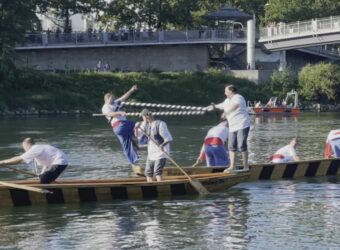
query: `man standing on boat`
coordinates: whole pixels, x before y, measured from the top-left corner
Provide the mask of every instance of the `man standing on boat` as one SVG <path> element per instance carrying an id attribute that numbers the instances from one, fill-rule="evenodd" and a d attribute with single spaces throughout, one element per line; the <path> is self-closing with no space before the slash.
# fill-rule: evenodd
<path id="1" fill-rule="evenodd" d="M 235 161 L 236 163 L 236 153 L 237 151 L 241 152 L 242 156 L 243 164 L 243 170 L 247 171 L 249 170 L 248 159 L 247 140 L 250 128 L 250 118 L 248 112 L 247 104 L 243 96 L 237 93 L 237 88 L 233 85 L 229 85 L 225 87 L 225 93 L 226 97 L 225 101 L 221 103 L 216 105 L 215 108 L 223 110 L 226 117 L 229 123 L 229 132 L 228 145 L 230 161 L 230 167 L 224 171 L 228 172 L 236 170 Z M 208 107 L 208 110 L 212 110 L 214 106 L 212 105 Z"/>
<path id="2" fill-rule="evenodd" d="M 106 93 L 104 97 L 104 104 L 102 108 L 102 112 L 111 125 L 114 133 L 117 137 L 122 147 L 124 154 L 127 158 L 131 164 L 135 164 L 139 161 L 139 157 L 137 151 L 136 146 L 133 141 L 134 131 L 135 122 L 126 119 L 125 112 L 121 110 L 122 105 L 121 103 L 129 98 L 134 91 L 138 90 L 137 85 L 134 85 L 132 88 L 119 98 L 115 99 L 114 93 Z"/>
<path id="3" fill-rule="evenodd" d="M 329 159 L 333 157 L 340 157 L 340 130 L 331 130 L 327 137 L 325 149 L 325 158 Z"/>
<path id="4" fill-rule="evenodd" d="M 228 154 L 224 145 L 225 145 L 228 139 L 228 121 L 221 121 L 218 125 L 213 127 L 208 131 L 201 149 L 200 154 L 194 166 L 198 165 L 201 161 L 202 162 L 205 158 L 207 167 L 217 166 L 221 166 L 225 167 L 225 166 L 229 165 L 229 161 Z"/>
<path id="5" fill-rule="evenodd" d="M 298 161 L 300 160 L 296 152 L 296 147 L 298 143 L 297 138 L 293 138 L 288 145 L 285 146 L 276 151 L 275 154 L 270 157 L 271 162 L 274 163 L 283 163 L 287 162 Z"/>
<path id="6" fill-rule="evenodd" d="M 135 132 L 140 141 L 146 138 L 147 140 L 147 151 L 148 153 L 146 166 L 145 171 L 145 175 L 148 182 L 154 181 L 155 178 L 158 181 L 162 181 L 163 169 L 166 163 L 167 157 L 170 153 L 170 143 L 173 139 L 169 131 L 165 122 L 154 118 L 151 111 L 147 109 L 143 109 L 141 113 L 142 118 L 143 122 L 136 124 Z"/>
<path id="7" fill-rule="evenodd" d="M 50 145 L 44 144 L 35 144 L 32 138 L 27 138 L 22 141 L 22 146 L 25 152 L 24 154 L 6 160 L 0 161 L 0 166 L 12 165 L 22 163 L 24 162 L 28 164 L 33 163 L 35 167 L 36 174 L 39 176 L 41 184 L 47 184 L 53 182 L 65 169 L 68 165 L 68 159 L 66 155 L 59 149 Z M 36 164 L 43 167 L 39 174 L 37 168 Z"/>

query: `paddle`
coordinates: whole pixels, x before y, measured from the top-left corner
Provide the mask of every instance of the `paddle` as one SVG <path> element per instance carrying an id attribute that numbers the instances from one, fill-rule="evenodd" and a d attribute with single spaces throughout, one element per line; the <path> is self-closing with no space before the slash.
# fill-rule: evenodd
<path id="1" fill-rule="evenodd" d="M 44 194 L 51 194 L 54 192 L 49 191 L 49 190 L 37 188 L 21 184 L 17 184 L 3 181 L 0 181 L 0 183 L 1 185 L 10 187 L 20 189 L 36 192 L 38 192 Z"/>
<path id="2" fill-rule="evenodd" d="M 15 172 L 17 172 L 28 175 L 34 177 L 38 177 L 37 175 L 26 171 L 14 168 L 10 166 L 3 166 L 5 165 L 1 166 L 0 167 L 4 167 L 10 169 Z"/>
<path id="3" fill-rule="evenodd" d="M 150 140 L 160 149 L 175 166 L 188 178 L 191 184 L 196 190 L 199 194 L 208 194 L 210 193 L 198 180 L 193 178 L 186 173 L 183 168 L 178 165 L 170 156 L 167 152 L 165 152 L 161 146 L 151 137 L 142 129 L 139 127 L 137 128 Z"/>

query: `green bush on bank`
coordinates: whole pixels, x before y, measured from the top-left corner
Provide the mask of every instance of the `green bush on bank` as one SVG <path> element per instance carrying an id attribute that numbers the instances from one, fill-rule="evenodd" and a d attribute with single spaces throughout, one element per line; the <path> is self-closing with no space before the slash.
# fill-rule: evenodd
<path id="1" fill-rule="evenodd" d="M 124 73 L 102 72 L 62 74 L 41 72 L 32 70 L 17 70 L 16 77 L 11 83 L 3 86 L 0 95 L 0 110 L 30 109 L 33 108 L 37 110 L 87 110 L 91 111 L 96 110 L 102 106 L 103 102 L 103 95 L 109 91 L 113 91 L 115 95 L 120 96 L 134 84 L 138 84 L 139 90 L 132 98 L 141 102 L 164 103 L 190 105 L 207 105 L 213 102 L 224 101 L 224 88 L 226 84 L 233 84 L 237 86 L 240 92 L 248 101 L 262 100 L 266 100 L 269 95 L 263 95 L 261 88 L 254 83 L 244 79 L 239 79 L 218 71 L 198 72 L 166 72 L 158 73 L 140 72 Z"/>

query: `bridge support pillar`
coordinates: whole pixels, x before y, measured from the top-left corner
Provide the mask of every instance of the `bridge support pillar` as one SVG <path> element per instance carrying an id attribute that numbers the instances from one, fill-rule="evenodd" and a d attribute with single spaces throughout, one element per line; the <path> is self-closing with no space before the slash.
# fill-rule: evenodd
<path id="1" fill-rule="evenodd" d="M 250 69 L 255 69 L 255 15 L 252 20 L 248 20 L 247 23 L 247 64 L 249 65 L 247 68 L 250 66 Z"/>
<path id="2" fill-rule="evenodd" d="M 280 62 L 279 71 L 282 71 L 286 69 L 287 68 L 286 55 L 286 50 L 282 50 L 284 51 L 280 51 Z"/>

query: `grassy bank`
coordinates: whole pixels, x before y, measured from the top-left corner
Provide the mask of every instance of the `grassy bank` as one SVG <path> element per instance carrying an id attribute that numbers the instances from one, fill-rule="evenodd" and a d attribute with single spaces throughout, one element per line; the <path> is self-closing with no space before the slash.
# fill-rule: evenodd
<path id="1" fill-rule="evenodd" d="M 164 103 L 201 106 L 224 100 L 224 86 L 227 84 L 233 84 L 237 86 L 241 94 L 245 96 L 247 100 L 251 101 L 258 100 L 266 101 L 269 95 L 263 94 L 260 87 L 250 81 L 233 77 L 217 71 L 188 73 L 190 72 L 170 73 L 114 73 L 110 72 L 100 73 L 81 73 L 65 74 L 47 73 L 29 70 L 31 71 L 18 71 L 11 82 L 6 84 L 2 84 L 0 96 L 0 110 L 3 111 L 7 110 L 11 111 L 20 109 L 25 110 L 52 110 L 66 111 L 79 110 L 91 112 L 97 110 L 102 106 L 104 93 L 112 91 L 119 96 L 129 89 L 134 84 L 138 84 L 140 90 L 132 97 L 135 101 L 158 103 Z"/>

